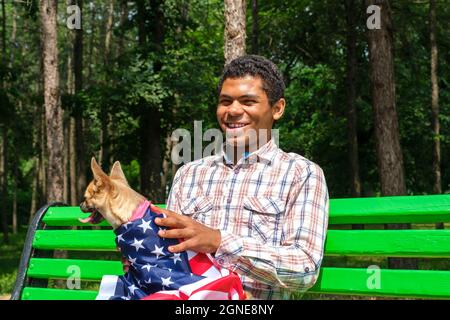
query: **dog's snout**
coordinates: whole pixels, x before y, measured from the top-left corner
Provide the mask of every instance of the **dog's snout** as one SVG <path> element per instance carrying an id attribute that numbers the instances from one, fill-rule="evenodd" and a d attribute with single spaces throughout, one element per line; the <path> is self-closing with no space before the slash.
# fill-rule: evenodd
<path id="1" fill-rule="evenodd" d="M 84 200 L 80 205 L 80 208 L 82 212 L 88 212 L 88 209 Z"/>

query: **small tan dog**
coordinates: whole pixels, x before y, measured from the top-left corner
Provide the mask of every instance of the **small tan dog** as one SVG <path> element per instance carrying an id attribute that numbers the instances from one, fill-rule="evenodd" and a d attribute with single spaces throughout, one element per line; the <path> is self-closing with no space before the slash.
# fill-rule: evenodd
<path id="1" fill-rule="evenodd" d="M 122 276 L 113 276 L 107 275 L 103 277 L 97 299 L 146 299 L 156 292 L 163 290 L 174 290 L 179 288 L 169 286 L 175 282 L 170 281 L 172 276 L 186 282 L 186 284 L 203 281 L 204 276 L 200 274 L 193 274 L 188 261 L 189 253 L 184 253 L 184 259 L 180 259 L 180 254 L 173 254 L 167 251 L 166 247 L 178 243 L 177 239 L 162 239 L 154 232 L 147 232 L 147 229 L 153 229 L 150 225 L 155 216 L 155 209 L 146 211 L 146 216 L 139 218 L 137 213 L 141 209 L 147 210 L 151 203 L 143 196 L 132 189 L 129 185 L 118 161 L 114 163 L 109 176 L 103 171 L 94 158 L 91 159 L 91 167 L 94 177 L 93 181 L 89 184 L 85 193 L 85 200 L 81 203 L 80 208 L 85 213 L 91 214 L 80 222 L 96 224 L 106 219 L 113 228 L 116 235 L 116 244 L 122 255 L 122 263 L 128 262 L 129 270 Z M 221 286 L 229 287 L 228 299 L 233 296 L 236 300 L 235 292 L 242 292 L 242 285 L 238 276 L 234 274 L 227 273 Z M 221 270 L 211 262 L 211 267 L 208 272 L 215 272 L 217 278 L 222 277 Z M 209 298 L 205 295 L 204 299 L 218 299 L 213 293 Z M 241 293 L 237 298 L 245 300 L 245 294 Z M 207 259 L 211 259 L 205 254 L 199 253 Z"/>
<path id="2" fill-rule="evenodd" d="M 85 200 L 80 205 L 80 209 L 86 213 L 91 213 L 89 217 L 85 219 L 80 219 L 80 222 L 96 224 L 106 219 L 113 228 L 116 229 L 130 220 L 132 213 L 146 198 L 135 191 L 129 186 L 121 167 L 120 162 L 116 161 L 113 166 L 109 176 L 103 171 L 94 158 L 91 158 L 91 168 L 93 173 L 94 179 L 88 186 L 84 196 Z"/>

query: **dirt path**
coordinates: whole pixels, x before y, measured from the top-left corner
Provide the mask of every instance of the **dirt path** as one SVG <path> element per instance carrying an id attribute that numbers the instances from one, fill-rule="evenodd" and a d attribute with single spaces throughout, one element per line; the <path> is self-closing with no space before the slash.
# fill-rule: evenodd
<path id="1" fill-rule="evenodd" d="M 9 300 L 10 299 L 10 295 L 0 295 L 0 300 Z"/>

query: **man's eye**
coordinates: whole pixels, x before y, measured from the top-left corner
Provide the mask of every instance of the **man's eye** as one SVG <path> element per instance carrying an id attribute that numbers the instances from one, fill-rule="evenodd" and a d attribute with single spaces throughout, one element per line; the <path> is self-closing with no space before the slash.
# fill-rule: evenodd
<path id="1" fill-rule="evenodd" d="M 218 103 L 220 103 L 220 105 L 230 105 L 231 103 L 231 101 L 229 100 L 222 100 Z"/>
<path id="2" fill-rule="evenodd" d="M 247 105 L 253 105 L 257 102 L 253 100 L 246 100 L 242 102 L 244 103 L 242 104 Z"/>

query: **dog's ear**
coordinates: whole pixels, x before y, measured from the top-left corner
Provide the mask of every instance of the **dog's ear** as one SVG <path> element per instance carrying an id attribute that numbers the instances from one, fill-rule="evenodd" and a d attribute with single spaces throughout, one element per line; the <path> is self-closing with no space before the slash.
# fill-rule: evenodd
<path id="1" fill-rule="evenodd" d="M 107 175 L 98 164 L 95 159 L 96 158 L 92 157 L 91 162 L 91 169 L 93 173 L 94 179 L 99 182 L 104 182 L 105 184 L 107 183 L 109 178 Z"/>
<path id="2" fill-rule="evenodd" d="M 124 174 L 119 161 L 116 161 L 113 165 L 113 166 L 110 173 L 110 178 L 119 179 L 126 183 L 128 185 L 127 179 L 126 178 Z"/>

